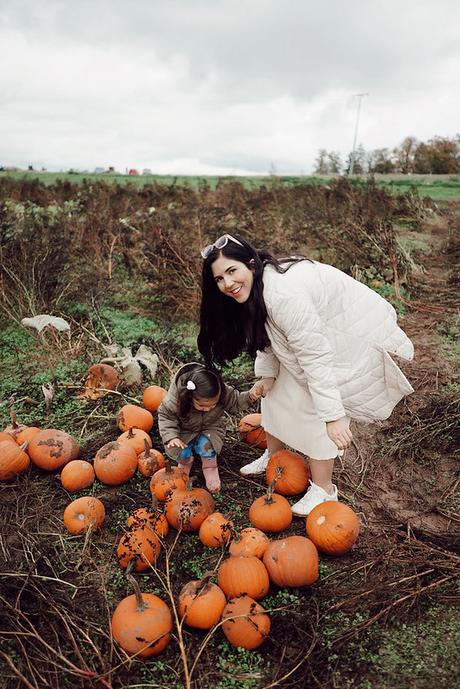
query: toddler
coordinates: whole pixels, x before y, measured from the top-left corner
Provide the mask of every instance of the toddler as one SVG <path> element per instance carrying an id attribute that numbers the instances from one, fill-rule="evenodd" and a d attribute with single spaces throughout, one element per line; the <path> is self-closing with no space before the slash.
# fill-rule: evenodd
<path id="1" fill-rule="evenodd" d="M 178 466 L 189 475 L 195 454 L 201 458 L 203 474 L 207 489 L 211 492 L 218 492 L 221 487 L 217 461 L 217 457 L 222 448 L 226 429 L 225 412 L 236 414 L 248 408 L 250 404 L 260 398 L 260 383 L 256 383 L 249 392 L 240 392 L 223 382 L 219 374 L 198 363 L 192 362 L 181 367 L 172 380 L 169 389 L 158 410 L 159 432 L 167 454 L 172 459 L 178 462 Z"/>

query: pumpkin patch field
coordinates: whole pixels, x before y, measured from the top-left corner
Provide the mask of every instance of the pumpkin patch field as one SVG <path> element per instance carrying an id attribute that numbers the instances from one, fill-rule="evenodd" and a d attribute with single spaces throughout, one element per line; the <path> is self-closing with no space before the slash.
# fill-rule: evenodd
<path id="1" fill-rule="evenodd" d="M 59 180 L 53 183 L 0 177 L 0 689 L 264 689 L 279 688 L 358 689 L 451 689 L 457 682 L 460 635 L 459 316 L 458 312 L 460 204 L 420 197 L 415 189 L 397 197 L 370 181 L 352 185 L 342 178 L 325 185 L 279 185 L 274 177 L 252 190 L 234 181 L 192 188 L 169 185 L 122 186 L 90 180 L 77 184 Z M 275 452 L 264 475 L 241 476 L 238 469 L 259 456 L 266 445 L 258 404 L 239 417 L 228 417 L 227 437 L 219 461 L 222 491 L 212 495 L 206 490 L 199 461 L 195 461 L 190 478 L 168 460 L 158 432 L 158 410 L 173 372 L 186 362 L 199 360 L 196 341 L 200 286 L 200 248 L 225 232 L 237 232 L 276 254 L 303 254 L 339 267 L 392 301 L 417 353 L 413 362 L 399 362 L 416 391 L 398 405 L 389 420 L 372 425 L 352 423 L 354 442 L 333 468 L 341 502 L 320 504 L 307 518 L 293 517 L 290 507 L 305 491 L 310 477 L 305 458 L 290 450 Z M 242 355 L 223 371 L 224 380 L 244 391 L 254 382 L 253 361 Z"/>

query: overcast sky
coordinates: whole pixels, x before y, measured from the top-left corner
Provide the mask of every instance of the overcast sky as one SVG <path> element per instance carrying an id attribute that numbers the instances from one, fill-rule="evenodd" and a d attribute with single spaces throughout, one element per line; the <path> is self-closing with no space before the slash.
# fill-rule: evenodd
<path id="1" fill-rule="evenodd" d="M 367 150 L 397 146 L 409 134 L 423 141 L 436 136 L 454 137 L 460 130 L 460 0 L 208 0 L 0 0 L 0 165 L 45 167 L 50 170 L 115 166 L 120 171 L 133 167 L 165 174 L 298 174 L 311 172 L 319 148 L 338 151 L 344 159 L 352 148 L 357 116 L 358 93 L 368 93 L 361 101 L 358 140 Z"/>

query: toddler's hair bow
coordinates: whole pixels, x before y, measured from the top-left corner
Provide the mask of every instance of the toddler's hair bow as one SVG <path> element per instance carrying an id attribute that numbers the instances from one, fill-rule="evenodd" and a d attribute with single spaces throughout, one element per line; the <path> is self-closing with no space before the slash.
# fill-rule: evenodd
<path id="1" fill-rule="evenodd" d="M 194 382 L 190 380 L 188 380 L 186 386 L 187 390 L 192 391 L 196 390 L 196 386 Z"/>

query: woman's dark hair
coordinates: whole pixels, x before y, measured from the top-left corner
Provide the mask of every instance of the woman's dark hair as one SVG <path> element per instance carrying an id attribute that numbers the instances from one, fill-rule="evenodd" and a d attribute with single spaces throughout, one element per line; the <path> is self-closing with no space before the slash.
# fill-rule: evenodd
<path id="1" fill-rule="evenodd" d="M 198 367 L 191 371 L 183 373 L 180 377 L 180 384 L 178 387 L 178 397 L 179 417 L 185 417 L 188 415 L 192 406 L 192 401 L 194 397 L 205 399 L 210 399 L 219 396 L 219 401 L 223 390 L 223 386 L 221 378 L 218 372 L 204 367 Z M 187 381 L 191 381 L 195 386 L 195 390 L 187 390 Z"/>
<path id="2" fill-rule="evenodd" d="M 257 351 L 265 349 L 270 343 L 265 328 L 267 312 L 263 296 L 263 272 L 266 265 L 272 265 L 278 273 L 284 273 L 295 263 L 307 259 L 297 256 L 277 260 L 269 251 L 259 250 L 239 235 L 233 234 L 240 244 L 230 240 L 222 249 L 214 249 L 204 261 L 202 271 L 202 293 L 200 315 L 200 330 L 197 341 L 198 347 L 208 366 L 217 364 L 223 366 L 245 351 L 254 357 Z M 212 264 L 220 255 L 242 262 L 253 271 L 253 283 L 249 298 L 245 303 L 239 304 L 232 298 L 224 294 L 219 290 L 212 272 Z"/>

